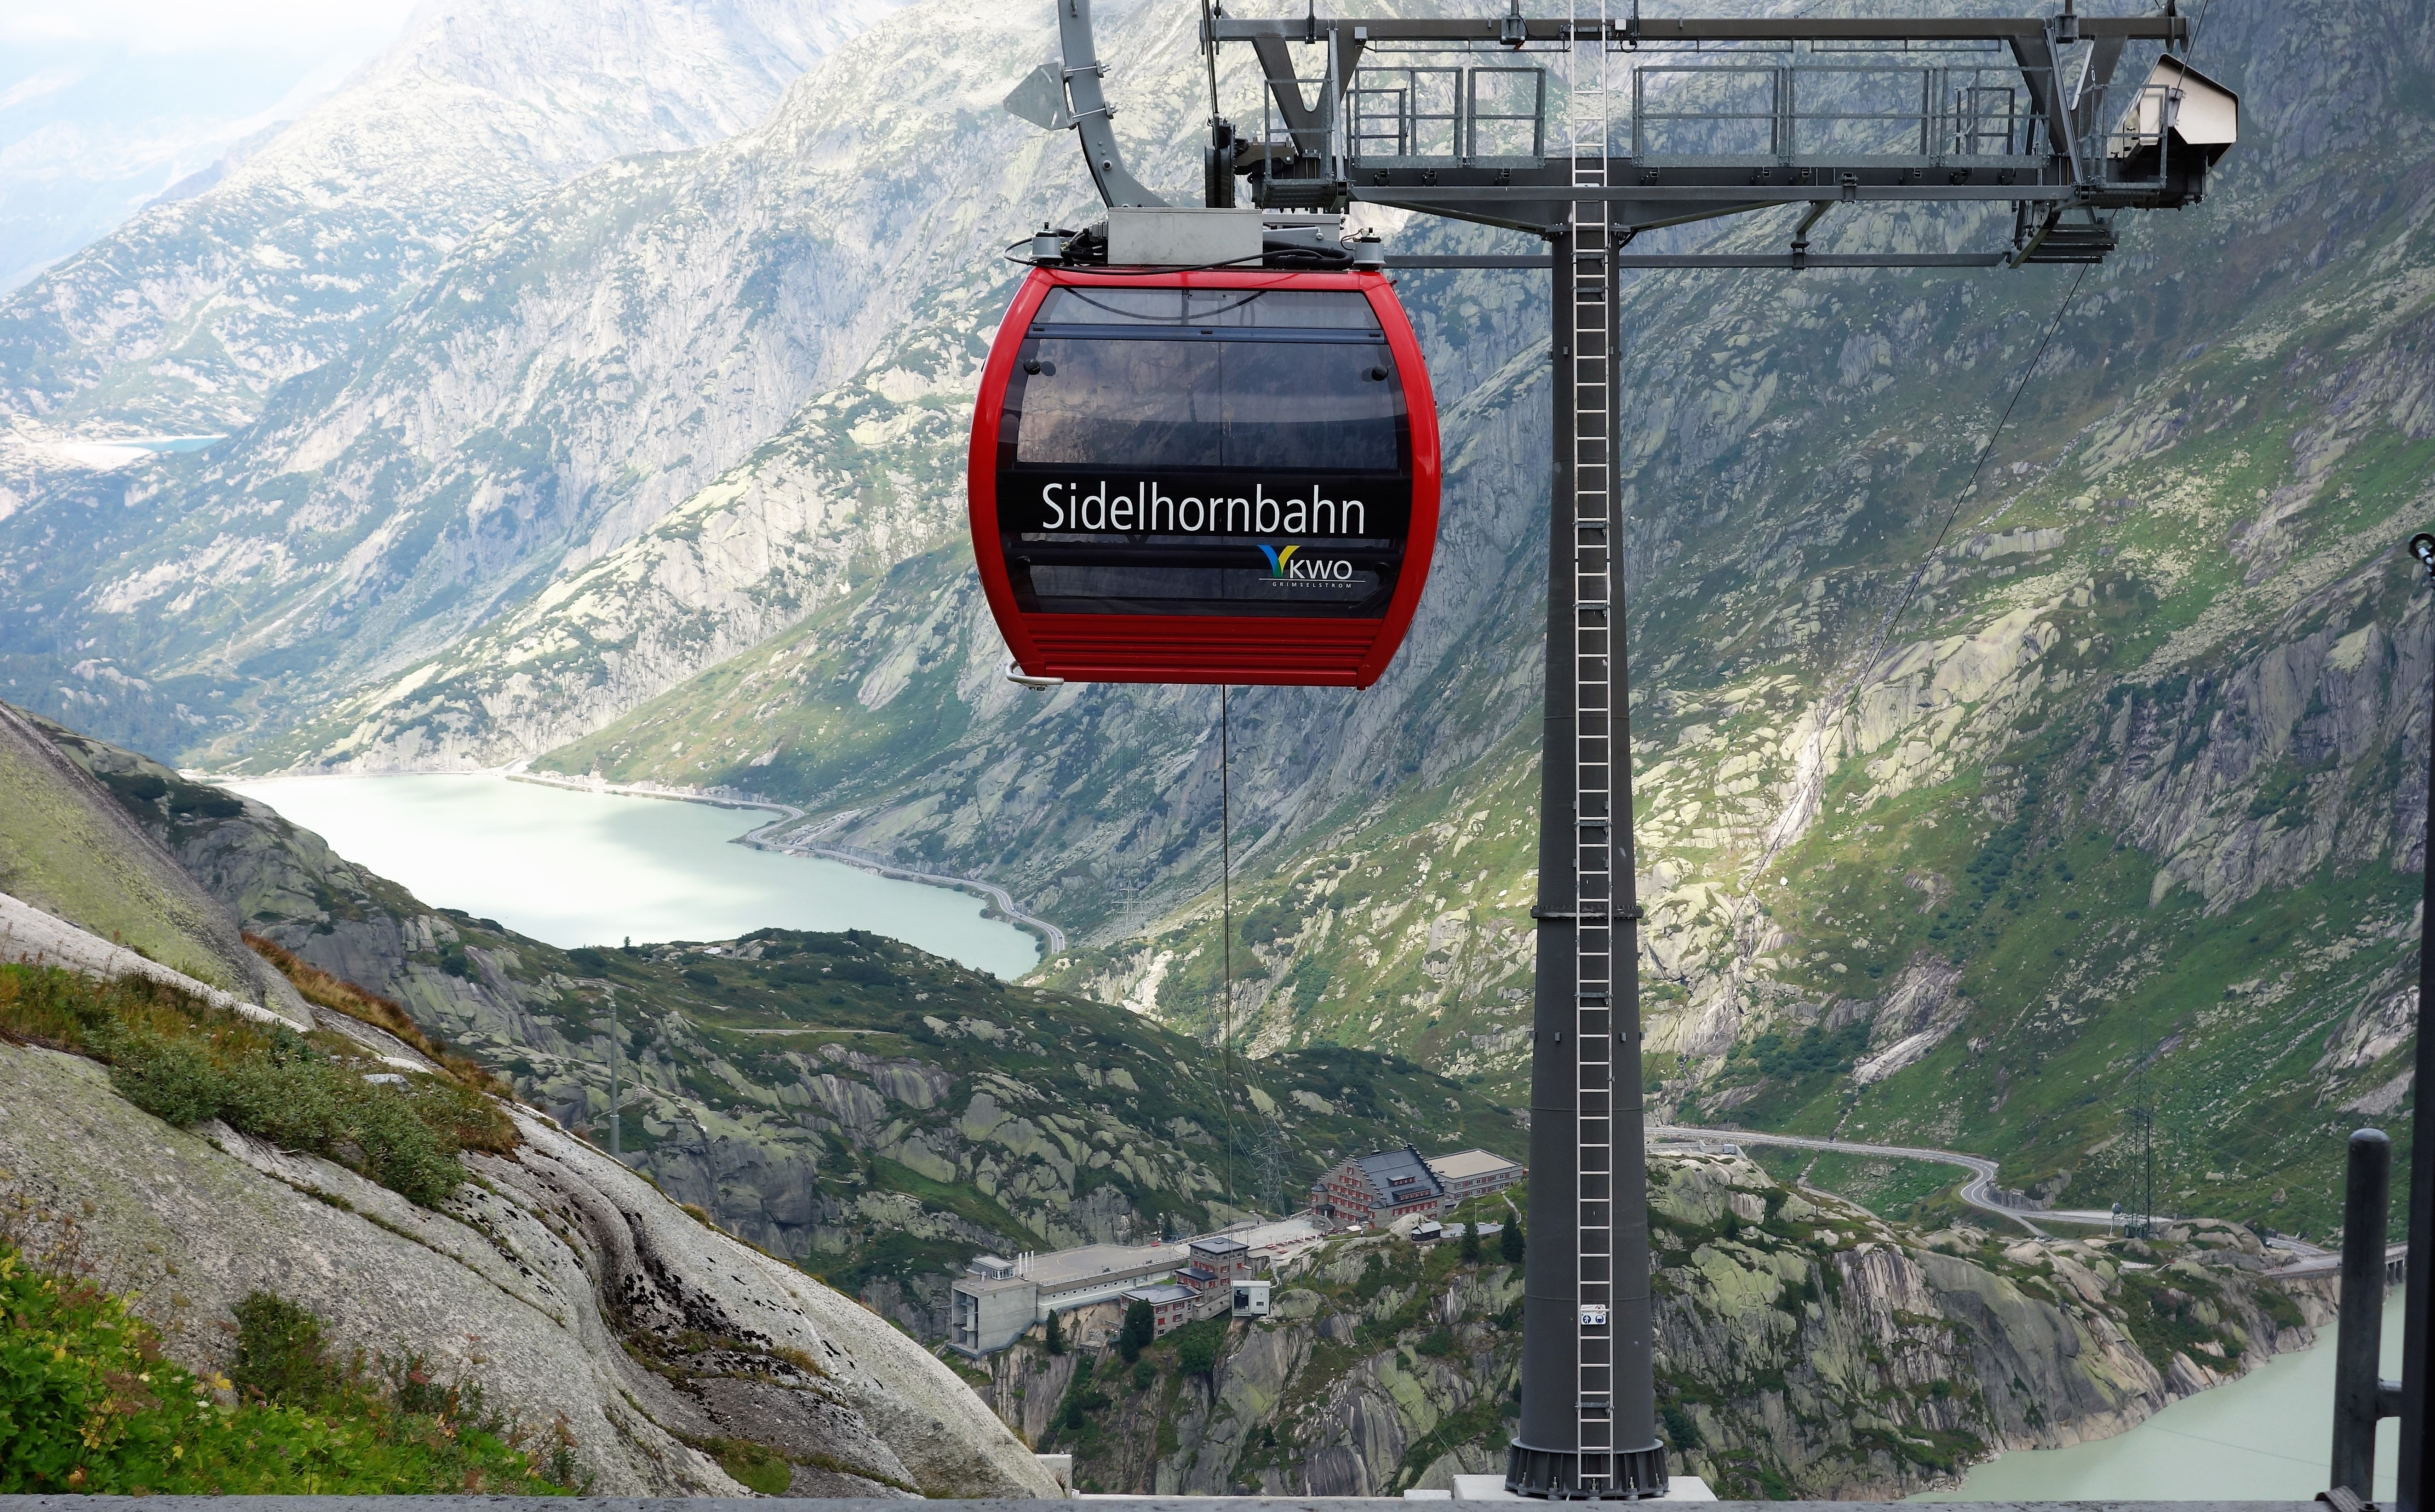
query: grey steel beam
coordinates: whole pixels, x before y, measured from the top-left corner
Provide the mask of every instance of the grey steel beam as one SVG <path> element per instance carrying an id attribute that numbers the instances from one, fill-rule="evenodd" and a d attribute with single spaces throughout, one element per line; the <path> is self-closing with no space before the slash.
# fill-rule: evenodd
<path id="1" fill-rule="evenodd" d="M 1553 258 L 1546 254 L 1518 254 L 1510 255 L 1388 256 L 1387 263 L 1390 269 L 1526 269 L 1547 270 L 1553 266 Z"/>
<path id="2" fill-rule="evenodd" d="M 2399 1384 L 2380 1377 L 2380 1343 L 2388 1252 L 2391 1141 L 2380 1129 L 2363 1128 L 2349 1136 L 2335 1370 L 2335 1405 L 2329 1486 L 2350 1489 L 2362 1503 L 2374 1494 L 2376 1427 L 2380 1418 L 2398 1412 Z"/>
<path id="3" fill-rule="evenodd" d="M 2010 261 L 2009 254 L 2001 252 L 1936 254 L 1853 254 L 1810 252 L 1772 254 L 1667 254 L 1623 255 L 1614 261 L 1623 268 L 1960 268 L 2002 266 Z"/>
<path id="4" fill-rule="evenodd" d="M 1105 67 L 1097 59 L 1089 0 L 1060 0 L 1057 6 L 1064 84 L 1074 126 L 1080 138 L 1088 168 L 1105 204 L 1130 207 L 1161 206 L 1167 202 L 1140 183 L 1125 164 L 1110 123 L 1113 114 L 1100 85 Z"/>
<path id="5" fill-rule="evenodd" d="M 1603 25 L 1606 41 L 1645 46 L 1704 42 L 1887 42 L 2009 41 L 2015 38 L 2045 39 L 2047 21 L 2039 17 L 1732 19 L 1732 18 L 1642 18 L 1638 21 L 1610 20 Z M 1214 35 L 1219 43 L 1271 38 L 1296 43 L 1316 42 L 1328 31 L 1361 32 L 1360 41 L 1467 43 L 1500 40 L 1511 17 L 1481 19 L 1359 18 L 1356 17 L 1251 19 L 1221 17 L 1214 22 Z M 2189 18 L 2177 15 L 2116 18 L 2079 17 L 2080 33 L 2086 38 L 2157 41 L 2179 46 L 2189 41 Z M 1557 43 L 1600 36 L 1597 24 L 1580 26 L 1565 18 L 1526 18 L 1522 25 L 1528 42 Z"/>
<path id="6" fill-rule="evenodd" d="M 1719 254 L 1623 254 L 1611 260 L 1619 268 L 1756 269 L 1854 268 L 1968 268 L 2003 266 L 2012 260 L 2005 252 L 1938 254 L 1844 254 L 1840 253 Z M 1553 260 L 1547 255 L 1501 255 L 1389 256 L 1390 269 L 1548 269 Z"/>
<path id="7" fill-rule="evenodd" d="M 2034 185 L 1864 184 L 1839 189 L 1834 185 L 1625 185 L 1566 192 L 1579 199 L 1610 202 L 1641 201 L 1668 204 L 1709 203 L 1754 210 L 1774 205 L 1816 202 L 1822 195 L 1860 202 L 2077 202 L 2084 198 L 2082 191 L 2067 184 Z M 1508 201 L 1517 198 L 1517 191 L 1539 186 L 1366 184 L 1356 180 L 1348 185 L 1354 198 L 1418 203 L 1439 201 L 1449 203 Z"/>

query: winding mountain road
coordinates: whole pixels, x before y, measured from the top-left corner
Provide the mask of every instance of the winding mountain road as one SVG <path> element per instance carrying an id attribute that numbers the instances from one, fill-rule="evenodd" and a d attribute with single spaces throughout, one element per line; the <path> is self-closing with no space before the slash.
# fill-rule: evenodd
<path id="1" fill-rule="evenodd" d="M 1929 1148 L 1862 1143 L 1822 1138 L 1763 1133 L 1741 1130 L 1654 1125 L 1648 1130 L 1652 1141 L 1674 1137 L 1753 1145 L 1770 1145 L 1871 1157 L 1913 1160 L 1957 1166 L 1970 1173 L 1958 1193 L 1964 1204 L 2015 1222 L 2037 1237 L 2050 1237 L 2019 1210 L 2003 1203 L 1995 1184 L 1997 1162 L 1970 1154 Z M 2069 1215 L 2058 1213 L 2051 1216 L 2061 1219 Z M 2102 1214 L 2093 1221 L 2105 1222 Z"/>
<path id="2" fill-rule="evenodd" d="M 1996 1162 L 1966 1153 L 1923 1147 L 1885 1145 L 1742 1130 L 1651 1125 L 1648 1131 L 1649 1140 L 1687 1139 L 1751 1145 L 1763 1144 L 1882 1158 L 1915 1160 L 1958 1166 L 1971 1173 L 1958 1193 L 1965 1204 L 2015 1222 L 2039 1238 L 2051 1237 L 2021 1210 L 2006 1205 L 1995 1183 Z M 2293 1257 L 2288 1263 L 2275 1267 L 2273 1274 L 2286 1277 L 2335 1273 L 2340 1270 L 2340 1255 L 2303 1240 L 2277 1234 L 2263 1241 L 2268 1248 Z M 2108 1228 L 2121 1221 L 2120 1213 L 2096 1210 L 2031 1210 L 2046 1221 Z M 2406 1257 L 2407 1244 L 2394 1244 L 2388 1247 L 2389 1265 Z M 2159 1214 L 2157 1222 L 2180 1221 Z"/>
<path id="3" fill-rule="evenodd" d="M 822 845 L 755 841 L 761 848 L 781 850 L 788 853 L 834 860 L 882 875 L 960 890 L 980 892 L 989 898 L 1004 917 L 1017 925 L 1030 925 L 1045 934 L 1048 958 L 1063 954 L 1068 943 L 1062 929 L 1018 908 L 1007 888 L 987 881 L 907 868 L 860 850 Z"/>

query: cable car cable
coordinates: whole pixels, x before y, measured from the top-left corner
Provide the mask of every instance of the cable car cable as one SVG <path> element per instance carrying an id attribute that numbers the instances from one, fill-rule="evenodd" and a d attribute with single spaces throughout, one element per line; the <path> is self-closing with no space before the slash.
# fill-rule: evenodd
<path id="1" fill-rule="evenodd" d="M 1978 480 L 1995 444 L 2075 299 L 2090 264 L 2081 264 L 1998 419 L 1982 444 L 1968 481 L 1955 496 L 1954 504 L 1932 543 L 1917 561 L 1900 597 L 1882 624 L 1868 657 L 1862 663 L 1862 676 L 1873 663 L 1913 598 L 1925 572 L 1944 542 L 1965 501 Z M 1849 691 L 1856 692 L 1858 680 L 1856 677 Z"/>
<path id="2" fill-rule="evenodd" d="M 1226 1136 L 1226 1187 L 1228 1206 L 1234 1206 L 1234 1156 L 1233 1106 L 1235 1080 L 1232 1065 L 1231 1021 L 1233 987 L 1231 949 L 1234 935 L 1231 912 L 1231 781 L 1229 685 L 1220 683 L 1221 862 L 1222 976 L 1221 1024 L 1221 1108 Z"/>
<path id="3" fill-rule="evenodd" d="M 1959 491 L 1934 541 L 1916 560 L 1900 596 L 1881 622 L 1872 643 L 1846 682 L 1822 702 L 1822 706 L 1841 705 L 1837 723 L 1848 713 L 1851 703 L 1914 596 L 1925 573 L 1942 548 L 1967 498 L 1980 477 L 1995 445 L 2078 294 L 2089 265 L 2082 264 L 2069 285 L 1998 418 L 1979 448 L 1970 477 Z M 1755 890 L 1745 894 L 1727 921 L 1726 939 L 1738 942 L 1747 909 Z M 1788 840 L 1780 839 L 1766 849 L 1753 870 L 1761 882 Z M 1757 954 L 1754 944 L 1748 954 Z"/>

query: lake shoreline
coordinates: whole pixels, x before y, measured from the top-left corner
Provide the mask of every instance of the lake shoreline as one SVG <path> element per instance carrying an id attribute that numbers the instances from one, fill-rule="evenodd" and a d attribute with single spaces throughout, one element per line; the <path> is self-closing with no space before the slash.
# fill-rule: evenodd
<path id="1" fill-rule="evenodd" d="M 2292 1295 L 2311 1319 L 2305 1327 L 2278 1330 L 2273 1342 L 2295 1341 L 2262 1356 L 2245 1352 L 2240 1372 L 2194 1391 L 2185 1391 L 2112 1432 L 2057 1446 L 2004 1449 L 1966 1468 L 1959 1478 L 1911 1493 L 1904 1500 L 1922 1503 L 2114 1500 L 2306 1499 L 2323 1488 L 2329 1472 L 2333 1326 L 2338 1317 L 2330 1281 L 2312 1280 Z M 2397 1290 L 2385 1308 L 2383 1346 L 2387 1359 L 2398 1361 L 2401 1322 Z M 2394 1469 L 2392 1424 L 2387 1423 L 2379 1437 L 2378 1486 L 2389 1486 Z M 2206 1477 L 2231 1480 L 2210 1487 Z"/>
<path id="2" fill-rule="evenodd" d="M 924 870 L 850 848 L 819 845 L 808 839 L 791 845 L 770 837 L 771 832 L 808 817 L 808 811 L 772 799 L 720 796 L 706 790 L 671 787 L 660 784 L 625 784 L 530 771 L 528 759 L 500 770 L 509 781 L 529 782 L 572 791 L 698 803 L 728 809 L 750 809 L 777 813 L 781 817 L 735 837 L 732 843 L 778 853 L 830 860 L 886 877 L 960 891 L 985 900 L 984 917 L 999 919 L 1039 938 L 1043 947 L 1041 965 L 1065 951 L 1067 936 L 1060 927 L 1019 909 L 1008 889 L 996 884 L 955 874 Z"/>
<path id="3" fill-rule="evenodd" d="M 734 938 L 770 927 L 831 933 L 861 928 L 1012 982 L 1040 965 L 1042 936 L 992 909 L 984 886 L 956 886 L 914 876 L 871 878 L 868 868 L 754 842 L 802 820 L 802 810 L 749 795 L 670 791 L 608 792 L 609 785 L 492 768 L 477 772 L 337 774 L 224 781 L 221 785 L 269 805 L 292 822 L 320 833 L 336 850 L 430 901 L 484 917 L 563 949 L 615 945 L 626 939 L 704 941 Z M 642 796 L 666 800 L 651 804 L 608 801 Z"/>

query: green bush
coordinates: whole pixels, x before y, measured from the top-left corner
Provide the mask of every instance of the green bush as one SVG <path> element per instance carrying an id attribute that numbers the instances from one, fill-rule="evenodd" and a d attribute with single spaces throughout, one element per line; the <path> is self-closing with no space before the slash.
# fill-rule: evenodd
<path id="1" fill-rule="evenodd" d="M 1153 1341 L 1156 1335 L 1154 1311 L 1148 1301 L 1134 1300 L 1128 1308 L 1117 1343 L 1120 1354 L 1128 1363 L 1138 1359 L 1142 1349 Z"/>
<path id="2" fill-rule="evenodd" d="M 245 1398 L 297 1407 L 318 1406 L 338 1387 L 338 1376 L 328 1357 L 320 1320 L 304 1308 L 270 1293 L 255 1291 L 233 1309 L 238 1331 L 235 1357 L 229 1374 L 235 1389 Z"/>
<path id="3" fill-rule="evenodd" d="M 95 1024 L 84 1036 L 87 1047 L 111 1065 L 113 1084 L 134 1104 L 168 1123 L 183 1126 L 216 1115 L 225 1081 L 200 1045 L 183 1038 L 174 1039 L 114 1021 Z"/>
<path id="4" fill-rule="evenodd" d="M 1509 1263 L 1521 1263 L 1525 1255 L 1525 1237 L 1519 1219 L 1508 1219 L 1499 1235 L 1499 1253 L 1502 1260 Z"/>
<path id="5" fill-rule="evenodd" d="M 284 1384 L 305 1384 L 318 1393 L 310 1408 L 273 1401 L 266 1391 L 229 1402 L 233 1381 L 199 1377 L 162 1357 L 157 1337 L 123 1302 L 78 1280 L 35 1271 L 12 1247 L 0 1249 L 0 1494 L 566 1494 L 575 1477 L 572 1449 L 561 1420 L 547 1470 L 536 1467 L 520 1432 L 480 1410 L 478 1391 L 446 1387 L 414 1406 L 316 1352 L 305 1358 L 303 1339 L 319 1337 L 319 1321 L 275 1298 L 249 1298 L 257 1365 Z M 240 1322 L 241 1355 L 250 1333 Z"/>
<path id="6" fill-rule="evenodd" d="M 1184 1375 L 1212 1376 L 1230 1320 L 1221 1316 L 1200 1320 L 1177 1331 L 1173 1336 L 1177 1347 L 1179 1371 Z"/>
<path id="7" fill-rule="evenodd" d="M 1144 1358 L 1135 1361 L 1132 1371 L 1132 1382 L 1136 1390 L 1147 1390 L 1154 1383 L 1157 1374 L 1156 1366 L 1150 1360 Z"/>
<path id="8" fill-rule="evenodd" d="M 786 1459 L 763 1445 L 744 1440 L 727 1440 L 718 1455 L 720 1466 L 730 1476 L 750 1489 L 767 1496 L 781 1496 L 788 1489 L 792 1479 L 792 1466 Z"/>
<path id="9" fill-rule="evenodd" d="M 104 983 L 48 969 L 0 965 L 0 1030 L 104 1061 L 121 1093 L 143 1109 L 181 1127 L 216 1116 L 240 1132 L 333 1160 L 423 1206 L 437 1206 L 465 1178 L 458 1152 L 466 1146 L 497 1149 L 512 1144 L 512 1129 L 480 1092 L 430 1076 L 372 1083 L 365 1076 L 397 1074 L 349 1041 L 237 1019 L 140 982 Z"/>

